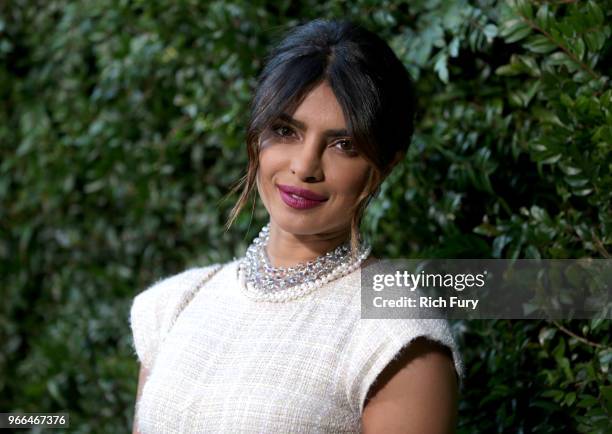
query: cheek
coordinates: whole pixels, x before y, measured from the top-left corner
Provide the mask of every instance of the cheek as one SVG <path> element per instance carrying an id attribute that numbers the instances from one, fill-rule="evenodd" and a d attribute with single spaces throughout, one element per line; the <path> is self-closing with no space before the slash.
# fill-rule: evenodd
<path id="1" fill-rule="evenodd" d="M 270 194 L 265 177 L 265 174 L 262 172 L 261 165 L 257 172 L 256 177 L 256 186 L 258 194 L 259 199 L 262 203 L 268 212 L 270 211 L 269 204 L 269 198 Z"/>
<path id="2" fill-rule="evenodd" d="M 358 168 L 353 168 L 341 171 L 333 180 L 329 180 L 336 186 L 337 193 L 347 198 L 347 199 L 356 197 L 362 193 L 366 187 L 369 179 L 370 169 L 367 167 L 360 167 Z"/>
<path id="3" fill-rule="evenodd" d="M 259 160 L 258 179 L 260 183 L 264 184 L 270 181 L 270 178 L 274 170 L 274 166 L 275 164 L 273 159 L 269 152 L 264 151 L 260 151 Z"/>
<path id="4" fill-rule="evenodd" d="M 260 150 L 259 159 L 259 165 L 256 178 L 257 187 L 260 195 L 265 202 L 265 196 L 272 194 L 274 187 L 274 176 L 278 171 L 278 167 L 280 163 L 278 158 L 275 157 L 274 153 L 264 150 Z"/>

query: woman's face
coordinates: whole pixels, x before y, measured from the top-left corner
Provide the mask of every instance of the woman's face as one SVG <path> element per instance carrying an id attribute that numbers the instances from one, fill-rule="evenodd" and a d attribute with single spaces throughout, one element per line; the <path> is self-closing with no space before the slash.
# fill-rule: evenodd
<path id="1" fill-rule="evenodd" d="M 259 194 L 274 223 L 285 231 L 298 235 L 324 234 L 347 230 L 357 204 L 368 192 L 364 190 L 367 184 L 371 166 L 357 151 L 348 133 L 343 112 L 328 82 L 322 82 L 309 93 L 293 113 L 286 113 L 262 134 L 257 181 Z M 293 197 L 288 191 L 291 187 L 305 189 L 319 196 L 321 200 L 316 201 Z"/>

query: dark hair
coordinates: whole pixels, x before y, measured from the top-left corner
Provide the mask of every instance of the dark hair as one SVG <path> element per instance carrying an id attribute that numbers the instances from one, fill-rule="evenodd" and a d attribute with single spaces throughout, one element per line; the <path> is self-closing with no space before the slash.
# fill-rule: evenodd
<path id="1" fill-rule="evenodd" d="M 324 81 L 329 83 L 343 111 L 347 124 L 347 129 L 361 155 L 373 165 L 374 169 L 365 190 L 370 192 L 357 206 L 351 225 L 351 245 L 355 251 L 363 212 L 390 171 L 405 154 L 410 143 L 414 129 L 415 95 L 412 79 L 402 63 L 384 40 L 355 22 L 317 19 L 292 29 L 268 55 L 252 101 L 246 141 L 249 161 L 247 173 L 232 190 L 230 194 L 243 187 L 241 195 L 232 210 L 226 229 L 231 225 L 255 188 L 259 157 L 259 137 L 284 112 L 292 113 L 314 87 Z"/>

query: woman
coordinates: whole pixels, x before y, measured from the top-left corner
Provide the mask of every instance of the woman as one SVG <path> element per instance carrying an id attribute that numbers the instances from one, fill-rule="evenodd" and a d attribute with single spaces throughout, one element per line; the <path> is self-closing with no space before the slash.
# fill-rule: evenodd
<path id="1" fill-rule="evenodd" d="M 293 29 L 270 54 L 258 83 L 247 132 L 248 172 L 242 181 L 243 191 L 230 217 L 230 225 L 256 188 L 271 218 L 243 257 L 227 263 L 190 269 L 156 283 L 136 297 L 130 314 L 135 346 L 141 365 L 134 432 L 212 432 L 306 433 L 325 432 L 453 433 L 456 420 L 458 380 L 462 374 L 461 360 L 447 323 L 442 320 L 365 320 L 360 318 L 360 269 L 375 261 L 368 243 L 359 236 L 359 225 L 366 206 L 392 168 L 403 158 L 413 133 L 414 91 L 409 75 L 387 44 L 374 34 L 350 22 L 316 20 Z"/>

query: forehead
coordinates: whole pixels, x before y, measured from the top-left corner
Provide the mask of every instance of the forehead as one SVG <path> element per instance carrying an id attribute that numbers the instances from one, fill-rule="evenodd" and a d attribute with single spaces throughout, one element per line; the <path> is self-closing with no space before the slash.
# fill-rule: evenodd
<path id="1" fill-rule="evenodd" d="M 333 129 L 346 128 L 346 123 L 342 108 L 335 95 L 332 89 L 327 82 L 322 82 L 309 92 L 298 106 L 292 115 L 294 119 L 302 122 L 309 126 L 326 129 L 329 128 Z"/>

